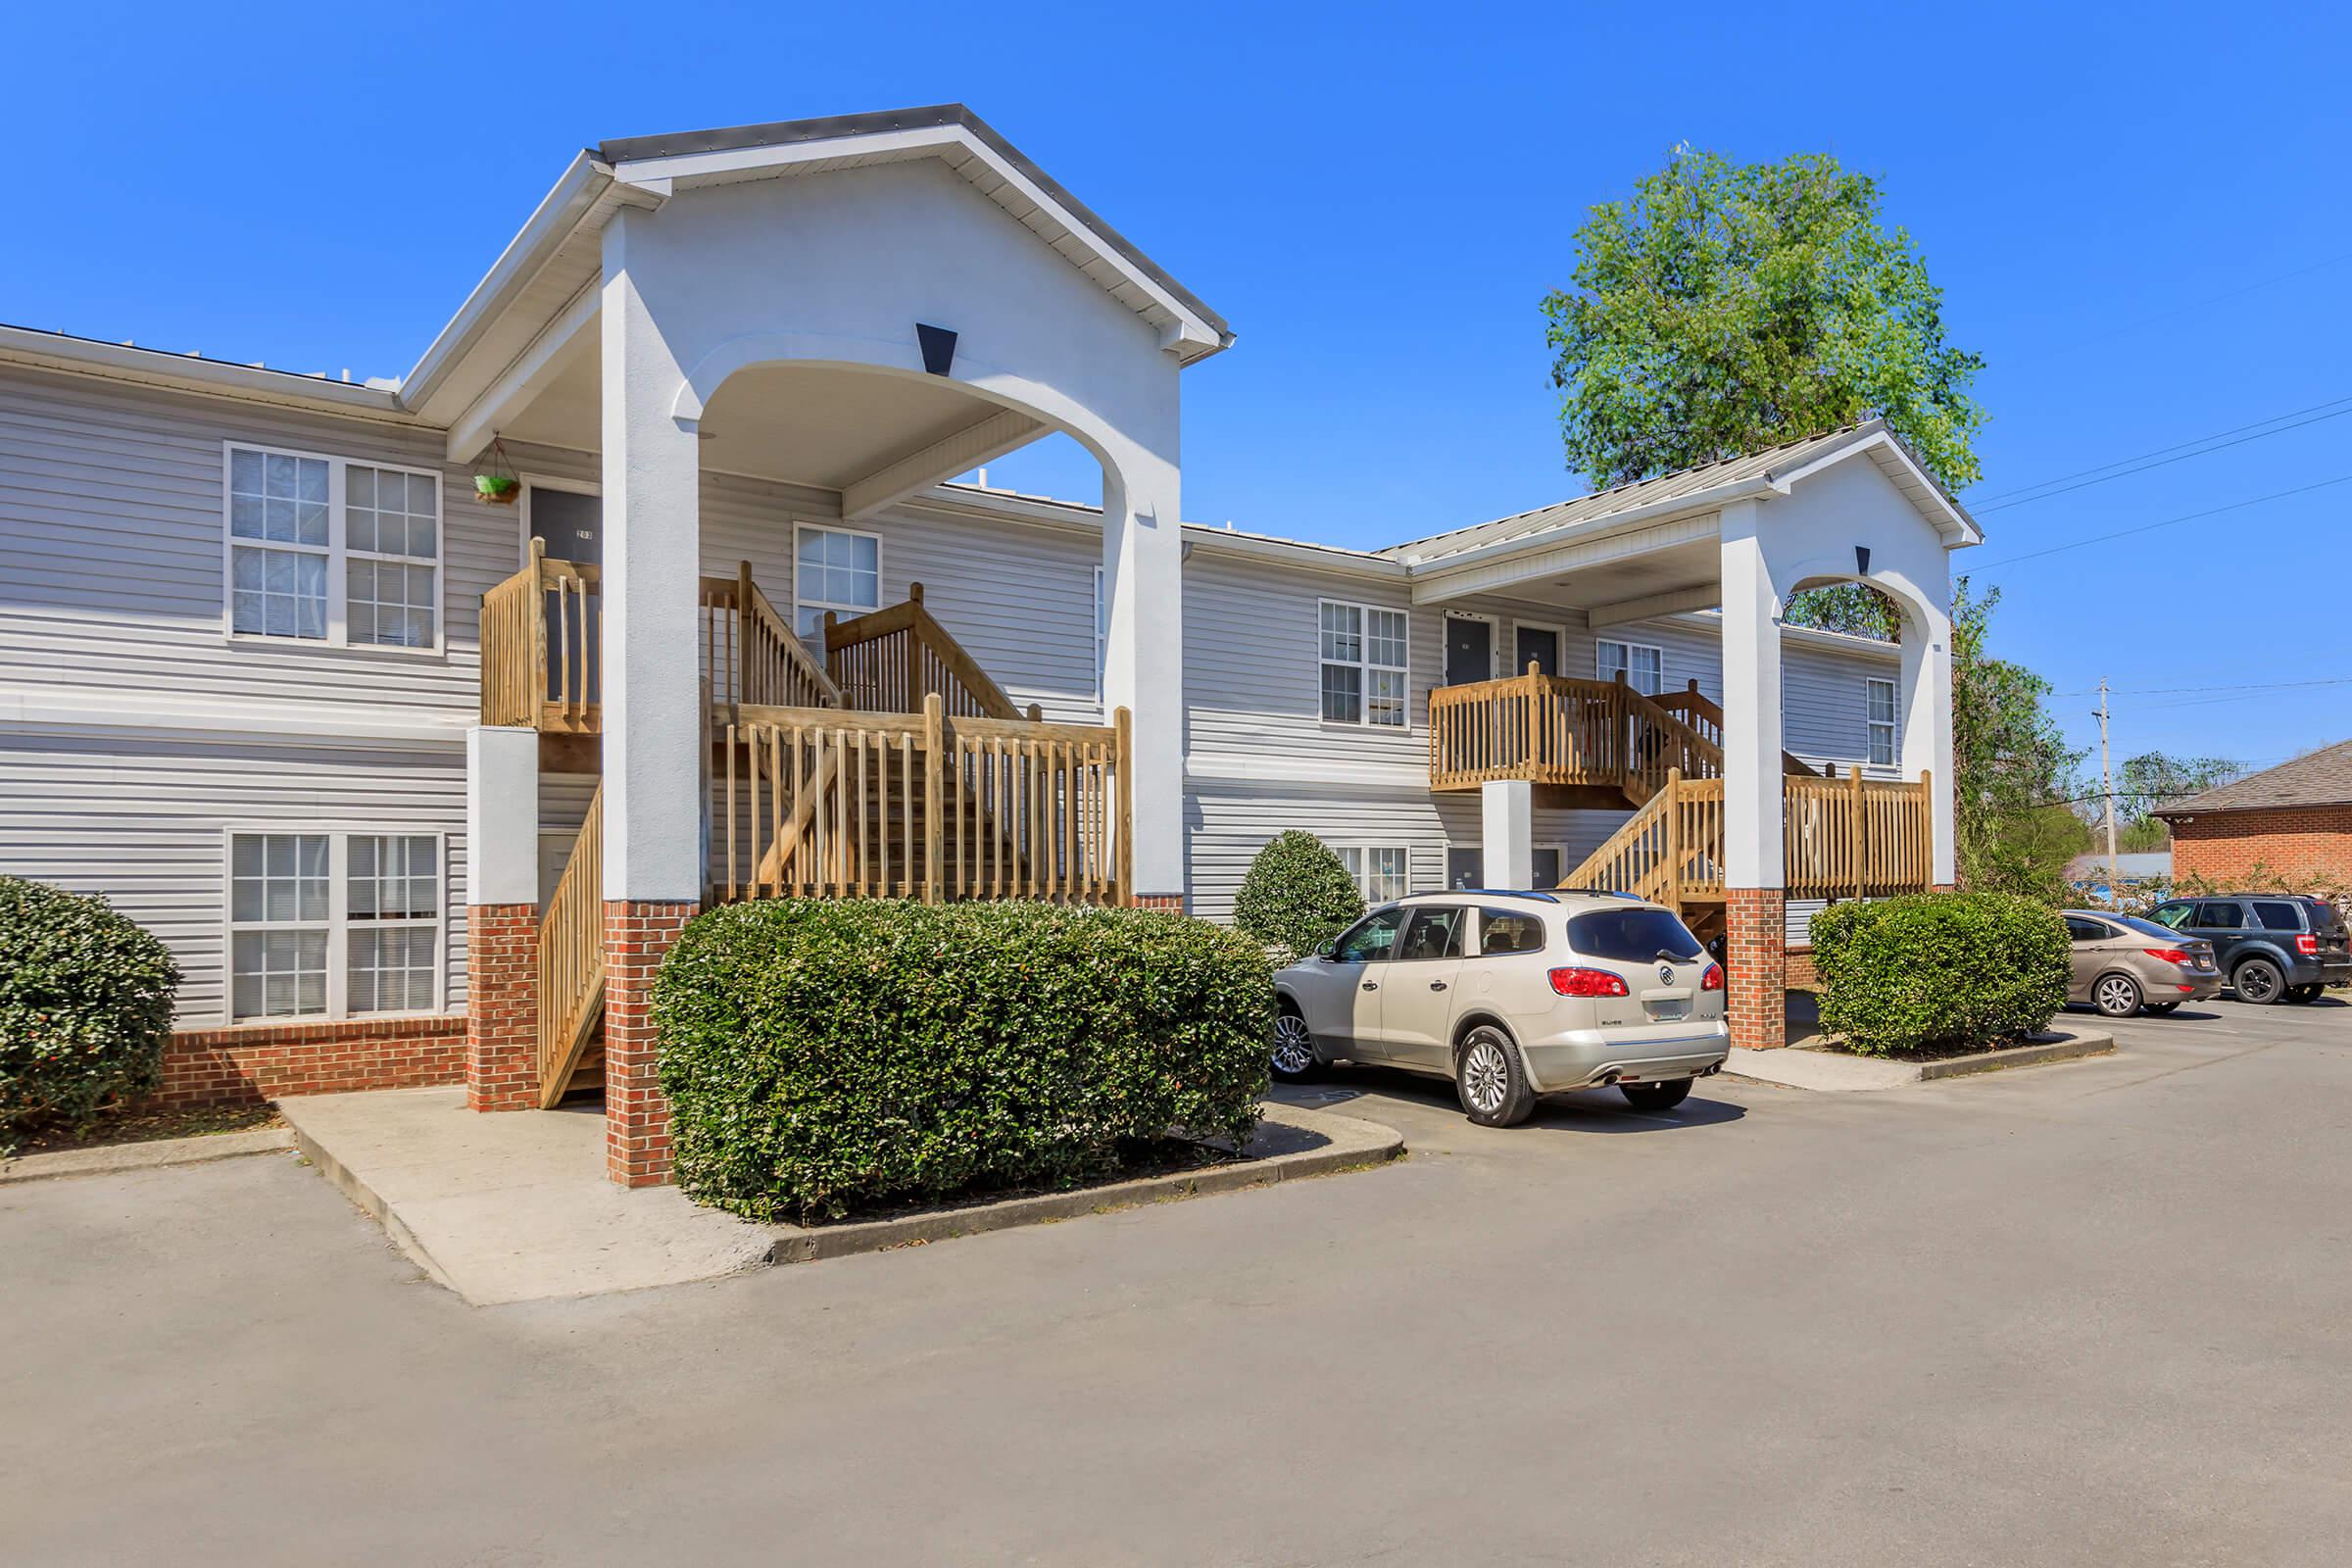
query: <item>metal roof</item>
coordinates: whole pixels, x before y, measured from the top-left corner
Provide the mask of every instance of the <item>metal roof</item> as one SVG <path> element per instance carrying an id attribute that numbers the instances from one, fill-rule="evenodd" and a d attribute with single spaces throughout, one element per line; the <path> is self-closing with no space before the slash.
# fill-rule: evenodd
<path id="1" fill-rule="evenodd" d="M 1759 451 L 1624 484 L 1522 514 L 1415 540 L 1379 553 L 1417 565 L 1430 565 L 1493 545 L 1523 540 L 1617 514 L 1689 499 L 1696 503 L 1713 492 L 1753 480 L 1767 480 L 1882 437 L 1900 445 L 1883 419 L 1873 418 L 1837 430 L 1811 435 Z M 1956 514 L 1966 517 L 1951 498 L 1937 487 L 1933 494 Z"/>
<path id="2" fill-rule="evenodd" d="M 2170 819 L 2209 812 L 2352 804 L 2352 740 L 2347 740 L 2240 779 L 2205 791 L 2155 810 L 2152 814 Z"/>
<path id="3" fill-rule="evenodd" d="M 1196 315 L 1230 344 L 1234 335 L 1227 321 L 1150 259 L 1141 250 L 963 104 L 948 104 L 611 139 L 591 151 L 606 164 L 822 141 L 893 131 L 957 126 L 969 131 L 1044 190 L 1118 253 Z"/>

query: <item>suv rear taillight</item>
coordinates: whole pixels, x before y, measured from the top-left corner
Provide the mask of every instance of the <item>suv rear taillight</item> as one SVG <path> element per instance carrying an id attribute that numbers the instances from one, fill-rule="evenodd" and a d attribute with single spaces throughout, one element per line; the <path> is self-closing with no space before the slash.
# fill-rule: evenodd
<path id="1" fill-rule="evenodd" d="M 1548 970 L 1548 981 L 1558 996 L 1578 998 L 1605 998 L 1630 996 L 1629 988 L 1622 977 L 1612 972 L 1585 967 L 1564 967 Z"/>
<path id="2" fill-rule="evenodd" d="M 2298 954 L 2309 956 L 2317 955 L 2319 951 L 2319 940 L 2316 935 L 2305 934 L 2295 937 L 2295 948 Z"/>
<path id="3" fill-rule="evenodd" d="M 2168 948 L 2143 950 L 2146 956 L 2182 966 L 2188 966 L 2192 960 L 2187 953 L 2179 949 Z"/>
<path id="4" fill-rule="evenodd" d="M 1725 973 L 1719 964 L 1710 963 L 1701 978 L 1700 987 L 1701 992 L 1720 991 L 1725 988 Z"/>

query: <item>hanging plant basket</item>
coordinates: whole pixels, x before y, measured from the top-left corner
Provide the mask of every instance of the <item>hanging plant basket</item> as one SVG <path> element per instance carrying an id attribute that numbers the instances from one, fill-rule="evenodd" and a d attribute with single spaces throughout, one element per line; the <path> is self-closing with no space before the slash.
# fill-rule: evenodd
<path id="1" fill-rule="evenodd" d="M 473 475 L 476 493 L 484 501 L 494 505 L 514 505 L 520 495 L 521 481 L 508 461 L 502 442 L 495 438 L 486 465 Z"/>

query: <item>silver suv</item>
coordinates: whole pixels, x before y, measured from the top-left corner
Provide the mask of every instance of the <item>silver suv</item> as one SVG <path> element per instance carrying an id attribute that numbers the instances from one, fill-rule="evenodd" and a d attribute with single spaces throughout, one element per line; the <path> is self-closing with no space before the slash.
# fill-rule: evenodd
<path id="1" fill-rule="evenodd" d="M 1278 1079 L 1298 1080 L 1336 1058 L 1381 1064 L 1449 1078 L 1471 1121 L 1502 1127 L 1526 1120 L 1539 1094 L 1615 1085 L 1638 1109 L 1667 1110 L 1684 1101 L 1695 1078 L 1719 1071 L 1730 1050 L 1723 972 L 1672 910 L 1620 896 L 1464 890 L 1413 897 L 1376 909 L 1311 956 L 1277 973 L 1278 1010 L 1271 1050 L 1271 1069 Z"/>

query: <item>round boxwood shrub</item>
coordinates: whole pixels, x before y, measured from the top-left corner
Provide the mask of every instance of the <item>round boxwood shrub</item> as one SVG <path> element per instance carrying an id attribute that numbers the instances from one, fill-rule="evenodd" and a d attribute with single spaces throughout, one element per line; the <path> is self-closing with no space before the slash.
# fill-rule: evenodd
<path id="1" fill-rule="evenodd" d="M 1305 955 L 1363 915 L 1366 906 L 1362 895 L 1337 855 L 1312 833 L 1291 829 L 1276 836 L 1256 855 L 1235 898 L 1234 925 L 1283 956 Z"/>
<path id="2" fill-rule="evenodd" d="M 103 1109 L 154 1091 L 160 1083 L 163 1049 L 171 1028 L 177 966 L 162 943 L 97 896 L 82 896 L 18 877 L 0 875 L 0 1153 L 9 1151 L 23 1132 L 53 1124 L 83 1128 Z"/>
<path id="3" fill-rule="evenodd" d="M 717 907 L 691 922 L 664 960 L 654 990 L 661 1082 L 671 1102 L 675 1177 L 691 1198 L 751 1218 L 808 1221 L 884 1205 L 1008 1188 L 1063 1187 L 1117 1173 L 1123 1157 L 1178 1133 L 1247 1140 L 1265 1085 L 1273 995 L 1262 953 L 1235 932 L 1170 912 L 1012 903 L 931 906 L 896 901 L 783 900 Z"/>
<path id="4" fill-rule="evenodd" d="M 2052 908 L 2029 898 L 1992 893 L 1920 895 L 1837 905 L 1813 916 L 1812 932 L 1822 1026 L 1859 1054 L 1881 1055 L 1917 1050 L 1983 1050 L 2043 1028 L 2064 1004 L 2071 980 L 2071 945 L 2065 922 Z"/>

